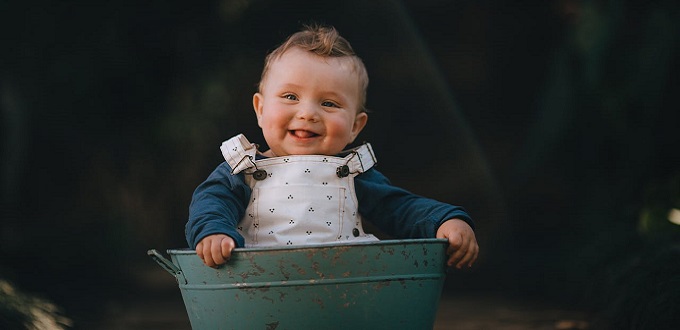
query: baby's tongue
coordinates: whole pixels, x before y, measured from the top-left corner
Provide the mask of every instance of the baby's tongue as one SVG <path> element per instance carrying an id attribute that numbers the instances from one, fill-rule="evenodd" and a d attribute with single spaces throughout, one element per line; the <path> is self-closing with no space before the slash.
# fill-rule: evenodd
<path id="1" fill-rule="evenodd" d="M 316 134 L 312 132 L 303 130 L 296 130 L 292 132 L 296 136 L 302 138 L 309 138 L 315 136 Z"/>

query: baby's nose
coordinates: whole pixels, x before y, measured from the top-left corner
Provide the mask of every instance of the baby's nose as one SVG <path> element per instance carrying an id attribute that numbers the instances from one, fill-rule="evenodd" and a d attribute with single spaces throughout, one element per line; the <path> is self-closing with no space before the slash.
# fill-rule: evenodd
<path id="1" fill-rule="evenodd" d="M 318 106 L 314 104 L 300 104 L 296 116 L 299 119 L 313 121 L 318 121 L 319 117 L 319 106 Z"/>

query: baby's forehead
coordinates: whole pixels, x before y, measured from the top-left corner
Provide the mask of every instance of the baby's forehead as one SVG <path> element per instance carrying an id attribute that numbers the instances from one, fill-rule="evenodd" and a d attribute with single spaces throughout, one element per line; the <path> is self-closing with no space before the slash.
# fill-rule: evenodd
<path id="1" fill-rule="evenodd" d="M 324 62 L 339 68 L 349 73 L 349 78 L 357 83 L 359 111 L 365 111 L 366 92 L 369 80 L 367 72 L 361 59 L 355 55 L 333 56 L 325 56 L 298 46 L 289 47 L 291 48 L 278 50 L 268 56 L 265 62 L 265 67 L 263 71 L 259 86 L 260 92 L 264 91 L 265 87 L 269 80 L 272 70 L 282 74 L 281 69 L 286 67 L 279 66 L 280 62 L 292 59 L 302 59 L 301 63 L 307 60 L 314 61 L 320 59 Z"/>

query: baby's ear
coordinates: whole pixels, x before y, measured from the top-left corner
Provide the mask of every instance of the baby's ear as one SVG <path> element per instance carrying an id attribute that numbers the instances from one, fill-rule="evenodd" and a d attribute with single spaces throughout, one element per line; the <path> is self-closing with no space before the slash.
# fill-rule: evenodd
<path id="1" fill-rule="evenodd" d="M 258 92 L 253 95 L 253 106 L 258 122 L 258 126 L 262 126 L 260 122 L 262 115 L 263 108 L 264 102 L 264 96 L 260 93 Z"/>
<path id="2" fill-rule="evenodd" d="M 351 132 L 351 139 L 350 143 L 354 141 L 354 140 L 366 125 L 367 123 L 368 117 L 367 113 L 363 112 L 357 114 L 354 120 Z"/>

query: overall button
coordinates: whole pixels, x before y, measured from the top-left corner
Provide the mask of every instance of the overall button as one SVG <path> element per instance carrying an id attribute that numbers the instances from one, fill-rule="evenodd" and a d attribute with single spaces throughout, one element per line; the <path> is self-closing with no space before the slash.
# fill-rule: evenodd
<path id="1" fill-rule="evenodd" d="M 253 178 L 258 181 L 260 181 L 266 179 L 267 175 L 267 172 L 264 170 L 259 169 L 261 170 L 256 170 L 253 174 Z"/>
<path id="2" fill-rule="evenodd" d="M 360 232 L 358 228 L 354 228 L 352 232 L 354 237 L 358 237 L 360 234 Z"/>
<path id="3" fill-rule="evenodd" d="M 349 167 L 346 165 L 342 165 L 344 166 L 339 166 L 336 171 L 336 173 L 339 178 L 343 178 L 348 176 L 350 173 Z"/>

